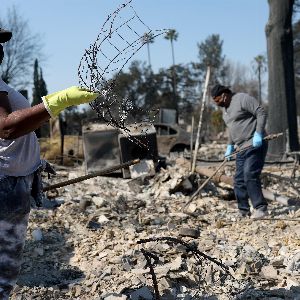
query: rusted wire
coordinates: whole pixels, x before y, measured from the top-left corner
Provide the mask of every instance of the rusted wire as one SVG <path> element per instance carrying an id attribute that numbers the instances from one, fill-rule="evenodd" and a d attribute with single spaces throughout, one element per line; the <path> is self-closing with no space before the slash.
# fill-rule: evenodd
<path id="1" fill-rule="evenodd" d="M 232 276 L 229 271 L 229 267 L 224 264 L 216 259 L 210 256 L 209 256 L 202 252 L 198 250 L 196 246 L 192 243 L 191 245 L 180 239 L 172 237 L 156 237 L 158 238 L 154 238 L 142 239 L 137 242 L 139 244 L 143 244 L 149 242 L 153 242 L 164 241 L 182 245 L 186 248 L 187 252 L 190 252 L 196 256 L 198 256 L 208 260 L 212 262 L 218 266 L 222 269 L 229 275 Z"/>
<path id="2" fill-rule="evenodd" d="M 230 272 L 230 268 L 218 260 L 198 250 L 196 245 L 193 243 L 190 244 L 180 239 L 172 237 L 157 237 L 153 238 L 143 239 L 137 241 L 137 244 L 145 244 L 149 242 L 165 242 L 173 244 L 179 244 L 185 247 L 187 253 L 192 253 L 196 260 L 199 266 L 203 267 L 203 262 L 206 261 L 210 262 L 214 264 L 221 269 L 219 277 L 220 284 L 223 285 L 228 277 L 230 277 L 236 281 L 237 281 Z M 149 271 L 151 275 L 155 294 L 155 299 L 160 299 L 159 288 L 158 290 L 157 279 L 154 268 L 156 263 L 158 262 L 158 258 L 156 254 L 151 253 L 151 252 L 144 249 L 140 249 L 145 258 L 147 262 L 146 267 L 149 267 Z M 203 284 L 203 280 L 199 282 L 199 288 L 202 282 Z M 216 270 L 212 273 L 214 274 L 219 271 Z M 151 258 L 153 258 L 153 263 L 151 262 Z M 240 292 L 235 292 L 233 293 L 237 294 Z M 215 283 L 219 280 L 215 280 L 214 283 Z"/>
<path id="3" fill-rule="evenodd" d="M 154 270 L 155 263 L 160 259 L 155 255 L 153 253 L 149 252 L 144 249 L 141 249 L 141 251 L 145 258 L 147 262 L 146 267 L 149 267 L 149 271 L 151 275 L 152 279 L 155 296 L 155 298 L 156 300 L 160 300 L 160 296 L 158 287 L 157 280 Z M 151 258 L 155 260 L 154 261 L 152 264 L 151 259 Z"/>

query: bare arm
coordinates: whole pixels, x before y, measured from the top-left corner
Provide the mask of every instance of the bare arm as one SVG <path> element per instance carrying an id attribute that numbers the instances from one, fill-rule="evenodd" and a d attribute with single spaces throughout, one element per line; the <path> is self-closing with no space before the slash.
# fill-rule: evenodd
<path id="1" fill-rule="evenodd" d="M 6 92 L 0 92 L 0 138 L 5 139 L 14 139 L 29 133 L 37 129 L 44 123 L 50 119 L 50 116 L 45 107 L 43 103 L 34 106 L 29 108 L 19 110 L 12 112 Z"/>

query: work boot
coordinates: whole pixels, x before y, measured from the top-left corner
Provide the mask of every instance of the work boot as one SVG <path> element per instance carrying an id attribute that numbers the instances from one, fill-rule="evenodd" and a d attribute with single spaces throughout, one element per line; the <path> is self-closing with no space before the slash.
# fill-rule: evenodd
<path id="1" fill-rule="evenodd" d="M 262 209 L 258 208 L 260 209 L 254 209 L 254 210 L 251 216 L 252 219 L 261 219 L 269 215 L 267 208 L 260 208 Z"/>

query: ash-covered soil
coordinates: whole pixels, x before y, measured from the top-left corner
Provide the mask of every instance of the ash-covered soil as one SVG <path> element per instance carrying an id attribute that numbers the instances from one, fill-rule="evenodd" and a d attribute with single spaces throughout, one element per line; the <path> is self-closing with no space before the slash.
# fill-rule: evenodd
<path id="1" fill-rule="evenodd" d="M 108 300 L 131 299 L 205 299 L 300 299 L 300 206 L 294 205 L 286 206 L 274 201 L 269 203 L 270 216 L 263 220 L 241 219 L 236 215 L 237 208 L 230 186 L 209 183 L 195 200 L 183 211 L 182 206 L 189 200 L 196 183 L 200 184 L 207 178 L 196 175 L 192 181 L 182 181 L 189 177 L 190 161 L 182 157 L 168 159 L 166 169 L 161 169 L 155 176 L 132 179 L 123 179 L 119 177 L 98 177 L 60 188 L 57 193 L 51 192 L 45 208 L 32 209 L 24 253 L 24 261 L 19 279 L 11 299 L 76 299 L 81 300 L 104 299 Z M 272 179 L 265 183 L 267 189 L 297 200 L 292 204 L 297 204 L 299 184 Z M 293 175 L 294 179 L 299 180 L 299 165 L 296 169 L 292 163 L 266 165 L 265 170 L 286 177 Z M 51 184 L 85 174 L 83 167 L 57 167 L 57 176 L 51 179 Z M 234 164 L 230 163 L 224 170 L 228 176 L 233 176 Z M 212 146 L 200 148 L 204 158 Z M 214 145 L 215 152 L 224 150 L 224 145 Z M 53 208 L 54 203 L 60 206 Z"/>

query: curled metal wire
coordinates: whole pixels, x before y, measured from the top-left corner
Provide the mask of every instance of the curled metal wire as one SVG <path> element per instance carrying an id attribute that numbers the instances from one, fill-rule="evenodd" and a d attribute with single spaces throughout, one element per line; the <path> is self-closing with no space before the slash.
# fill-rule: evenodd
<path id="1" fill-rule="evenodd" d="M 150 272 L 152 279 L 154 289 L 155 297 L 156 300 L 160 300 L 160 296 L 158 287 L 157 280 L 154 269 L 155 264 L 157 263 L 159 259 L 157 256 L 150 252 L 145 250 L 146 249 L 141 249 L 141 251 L 145 258 L 147 263 L 145 267 L 149 267 Z M 151 260 L 152 259 L 154 260 L 153 264 Z"/>
<path id="2" fill-rule="evenodd" d="M 116 9 L 113 13 L 108 16 L 101 29 L 96 39 L 85 52 L 81 59 L 78 69 L 79 85 L 101 95 L 90 104 L 91 108 L 96 111 L 99 118 L 104 122 L 115 127 L 137 144 L 144 147 L 148 145 L 144 145 L 131 134 L 128 124 L 134 124 L 142 127 L 141 123 L 152 122 L 157 111 L 145 110 L 141 107 L 136 106 L 129 96 L 122 97 L 118 95 L 116 86 L 120 75 L 124 67 L 137 52 L 146 44 L 151 40 L 167 32 L 167 29 L 157 30 L 153 30 L 144 23 L 137 14 L 131 4 L 132 0 L 129 0 Z"/>
<path id="3" fill-rule="evenodd" d="M 183 245 L 187 253 L 191 253 L 195 257 L 197 264 L 199 268 L 199 272 L 204 271 L 204 262 L 213 264 L 209 268 L 212 272 L 213 281 L 211 285 L 215 286 L 218 281 L 221 287 L 225 285 L 226 279 L 231 278 L 234 282 L 238 282 L 232 275 L 229 267 L 217 259 L 206 254 L 197 249 L 197 246 L 193 243 L 188 243 L 180 239 L 172 237 L 158 237 L 154 238 L 142 239 L 138 241 L 137 240 L 137 244 L 145 244 L 149 242 L 164 242 L 172 244 L 178 244 Z M 158 256 L 149 251 L 144 249 L 140 249 L 145 258 L 147 262 L 146 267 L 149 268 L 152 279 L 155 296 L 155 299 L 160 299 L 160 296 L 156 277 L 154 268 L 158 261 Z M 207 285 L 205 277 L 201 276 L 202 274 L 199 273 L 199 289 L 201 289 L 202 285 L 205 284 Z M 233 291 L 232 289 L 231 293 L 232 295 L 240 293 L 240 291 Z M 214 288 L 210 287 L 209 289 L 211 290 Z"/>

